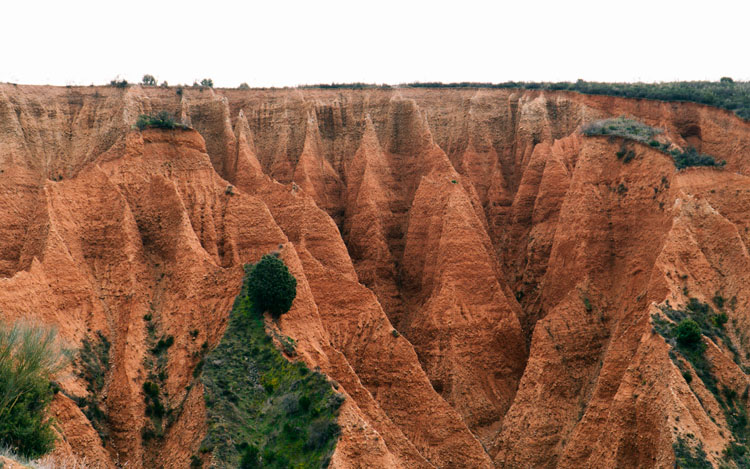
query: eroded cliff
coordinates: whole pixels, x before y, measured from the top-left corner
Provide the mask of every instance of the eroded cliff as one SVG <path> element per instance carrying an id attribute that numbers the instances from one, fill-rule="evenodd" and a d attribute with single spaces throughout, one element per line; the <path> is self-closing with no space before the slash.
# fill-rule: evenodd
<path id="1" fill-rule="evenodd" d="M 298 281 L 297 299 L 278 324 L 281 332 L 296 340 L 298 357 L 336 382 L 346 397 L 338 420 L 343 430 L 331 463 L 335 468 L 378 467 L 673 467 L 677 441 L 701 444 L 710 463 L 739 464 L 723 452 L 744 437 L 730 413 L 747 413 L 748 253 L 750 221 L 750 125 L 727 112 L 703 106 L 552 92 L 473 89 L 314 90 L 238 90 L 130 88 L 65 88 L 0 85 L 0 309 L 3 319 L 32 318 L 58 327 L 73 347 L 100 333 L 112 344 L 99 404 L 106 417 L 93 425 L 69 397 L 86 395 L 86 384 L 70 370 L 52 409 L 62 428 L 57 454 L 101 467 L 188 467 L 206 432 L 203 391 L 193 372 L 205 350 L 219 342 L 241 283 L 243 265 L 277 249 Z M 674 341 L 653 327 L 666 308 L 684 309 L 692 298 L 728 315 L 725 340 L 705 338 L 713 385 L 704 374 L 688 380 Z M 723 169 L 692 168 L 677 172 L 669 156 L 645 145 L 633 144 L 632 162 L 617 158 L 621 140 L 580 134 L 585 123 L 621 114 L 662 129 L 677 146 L 693 146 L 728 162 Z M 143 386 L 153 366 L 161 366 L 168 418 L 157 441 L 150 436 Z M 165 110 L 195 130 L 132 130 L 137 115 Z M 174 337 L 160 365 L 152 358 L 154 337 Z M 106 442 L 94 429 L 106 429 Z M 724 390 L 734 393 L 731 407 Z"/>

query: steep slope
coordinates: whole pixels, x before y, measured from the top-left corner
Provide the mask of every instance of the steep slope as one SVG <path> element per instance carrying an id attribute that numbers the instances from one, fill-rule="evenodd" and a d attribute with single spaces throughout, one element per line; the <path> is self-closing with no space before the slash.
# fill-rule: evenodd
<path id="1" fill-rule="evenodd" d="M 193 372 L 204 354 L 220 340 L 242 277 L 242 265 L 277 249 L 299 282 L 296 301 L 277 327 L 296 341 L 298 358 L 332 378 L 346 398 L 338 420 L 342 430 L 331 467 L 671 467 L 684 451 L 700 444 L 711 464 L 743 465 L 730 448 L 750 435 L 738 416 L 747 414 L 747 312 L 750 126 L 729 113 L 703 106 L 552 92 L 484 89 L 260 90 L 65 88 L 0 85 L 0 310 L 5 321 L 23 317 L 57 326 L 73 347 L 100 334 L 112 343 L 103 389 L 95 399 L 106 418 L 90 420 L 68 397 L 85 397 L 87 384 L 71 370 L 52 409 L 62 428 L 58 457 L 85 459 L 96 467 L 187 467 L 206 433 L 203 391 Z M 728 162 L 724 169 L 695 168 L 677 172 L 669 156 L 645 145 L 629 143 L 635 157 L 626 162 L 616 156 L 623 143 L 617 138 L 582 136 L 579 130 L 587 121 L 624 114 L 665 131 L 665 136 L 683 148 L 689 144 Z M 727 316 L 726 323 L 704 337 L 705 361 L 690 361 L 664 324 L 702 304 Z M 165 110 L 195 130 L 131 130 L 138 114 Z M 157 379 L 168 414 L 161 420 L 148 415 L 143 383 Z M 172 336 L 173 345 L 160 349 L 157 341 Z"/>

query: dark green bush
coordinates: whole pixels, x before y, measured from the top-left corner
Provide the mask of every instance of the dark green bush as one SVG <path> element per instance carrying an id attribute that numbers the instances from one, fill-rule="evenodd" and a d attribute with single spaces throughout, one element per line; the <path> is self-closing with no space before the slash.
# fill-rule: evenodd
<path id="1" fill-rule="evenodd" d="M 246 83 L 242 82 L 238 87 L 238 89 L 243 90 L 249 90 L 250 88 L 250 86 Z"/>
<path id="2" fill-rule="evenodd" d="M 157 397 L 159 394 L 159 385 L 150 381 L 146 381 L 143 385 L 143 389 L 146 395 L 150 397 Z"/>
<path id="3" fill-rule="evenodd" d="M 678 324 L 676 331 L 676 339 L 680 345 L 688 347 L 693 347 L 701 342 L 702 335 L 700 326 L 696 322 L 691 319 L 684 319 Z"/>
<path id="4" fill-rule="evenodd" d="M 715 305 L 720 309 L 723 309 L 724 305 L 726 301 L 723 297 L 719 292 L 716 292 L 716 293 L 712 300 Z"/>
<path id="5" fill-rule="evenodd" d="M 324 447 L 327 442 L 338 434 L 339 428 L 336 423 L 326 419 L 320 419 L 312 422 L 307 432 L 307 439 L 305 444 L 305 448 L 314 450 Z"/>
<path id="6" fill-rule="evenodd" d="M 211 78 L 205 78 L 201 80 L 200 85 L 200 86 L 204 87 L 213 88 L 214 84 Z"/>
<path id="7" fill-rule="evenodd" d="M 721 312 L 717 314 L 713 317 L 714 326 L 715 325 L 718 327 L 723 328 L 728 321 L 728 316 L 725 312 Z"/>
<path id="8" fill-rule="evenodd" d="M 259 460 L 259 450 L 255 446 L 249 445 L 245 445 L 242 449 L 242 454 L 240 462 L 240 469 L 253 469 L 262 468 L 261 464 Z"/>
<path id="9" fill-rule="evenodd" d="M 699 153 L 694 147 L 690 147 L 683 152 L 678 151 L 670 152 L 675 162 L 675 166 L 679 169 L 683 169 L 692 166 L 715 166 L 720 167 L 725 165 L 725 161 L 716 161 L 715 158 L 709 155 Z"/>
<path id="10" fill-rule="evenodd" d="M 130 85 L 129 84 L 125 79 L 120 80 L 116 79 L 114 79 L 110 81 L 110 86 L 113 86 L 117 88 L 126 88 Z"/>
<path id="11" fill-rule="evenodd" d="M 63 367 L 67 361 L 67 357 L 57 345 L 56 334 L 53 330 L 32 326 L 22 326 L 17 324 L 10 327 L 0 325 L 0 445 L 5 446 L 28 458 L 37 458 L 54 449 L 55 433 L 50 420 L 46 417 L 46 411 L 54 396 L 54 388 L 51 383 L 52 376 Z"/>
<path id="12" fill-rule="evenodd" d="M 177 124 L 172 116 L 166 111 L 161 111 L 155 115 L 149 115 L 143 114 L 139 116 L 136 122 L 136 127 L 140 130 L 150 127 L 151 128 L 171 129 L 178 128 L 183 128 L 182 124 Z"/>
<path id="13" fill-rule="evenodd" d="M 264 255 L 260 261 L 251 268 L 246 283 L 249 296 L 256 310 L 261 313 L 267 311 L 277 318 L 288 311 L 291 307 L 296 294 L 296 279 L 291 274 L 283 261 L 274 255 Z"/>
<path id="14" fill-rule="evenodd" d="M 174 337 L 170 335 L 161 338 L 157 343 L 152 349 L 152 354 L 159 354 L 165 351 L 174 344 Z"/>

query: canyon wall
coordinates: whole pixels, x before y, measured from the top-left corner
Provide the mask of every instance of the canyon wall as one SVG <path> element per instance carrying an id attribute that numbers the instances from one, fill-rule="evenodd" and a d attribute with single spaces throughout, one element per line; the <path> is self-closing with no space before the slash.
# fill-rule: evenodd
<path id="1" fill-rule="evenodd" d="M 670 342 L 653 330 L 660 308 L 727 297 L 727 333 L 739 351 L 734 355 L 725 342 L 705 339 L 713 377 L 747 404 L 748 329 L 750 212 L 750 125 L 725 111 L 689 103 L 668 103 L 559 92 L 473 89 L 237 90 L 88 87 L 65 88 L 0 85 L 0 315 L 4 321 L 23 319 L 56 326 L 71 348 L 100 332 L 112 344 L 101 401 L 107 437 L 105 442 L 71 398 L 87 395 L 86 385 L 71 367 L 65 374 L 51 410 L 61 431 L 55 455 L 100 467 L 188 467 L 206 432 L 203 391 L 193 372 L 204 350 L 219 342 L 243 277 L 243 265 L 277 249 L 297 279 L 297 298 L 277 327 L 296 341 L 298 357 L 327 375 L 346 397 L 339 419 L 342 430 L 331 468 L 674 467 L 677 439 L 700 441 L 708 461 L 717 466 L 735 438 L 718 397 L 698 378 L 687 380 Z M 645 145 L 633 144 L 635 157 L 627 163 L 615 156 L 623 142 L 615 138 L 582 136 L 582 124 L 622 114 L 661 129 L 679 147 L 691 145 L 728 163 L 723 169 L 691 168 L 677 172 L 669 156 Z M 148 326 L 175 339 L 167 354 L 165 390 L 171 415 L 161 440 L 143 438 L 147 420 L 142 386 L 148 374 Z M 132 129 L 138 115 L 165 110 L 192 129 Z"/>

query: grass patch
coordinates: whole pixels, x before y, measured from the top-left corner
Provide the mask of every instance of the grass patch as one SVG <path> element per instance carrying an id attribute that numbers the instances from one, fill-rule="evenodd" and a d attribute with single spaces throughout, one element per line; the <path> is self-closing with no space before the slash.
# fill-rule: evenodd
<path id="1" fill-rule="evenodd" d="M 312 468 L 327 467 L 336 444 L 339 429 L 336 420 L 343 397 L 334 391 L 324 375 L 310 370 L 301 362 L 290 362 L 274 347 L 272 339 L 266 333 L 262 317 L 254 313 L 245 282 L 242 291 L 235 301 L 226 332 L 219 345 L 205 357 L 201 377 L 204 387 L 208 421 L 208 431 L 201 448 L 213 452 L 216 467 Z"/>

